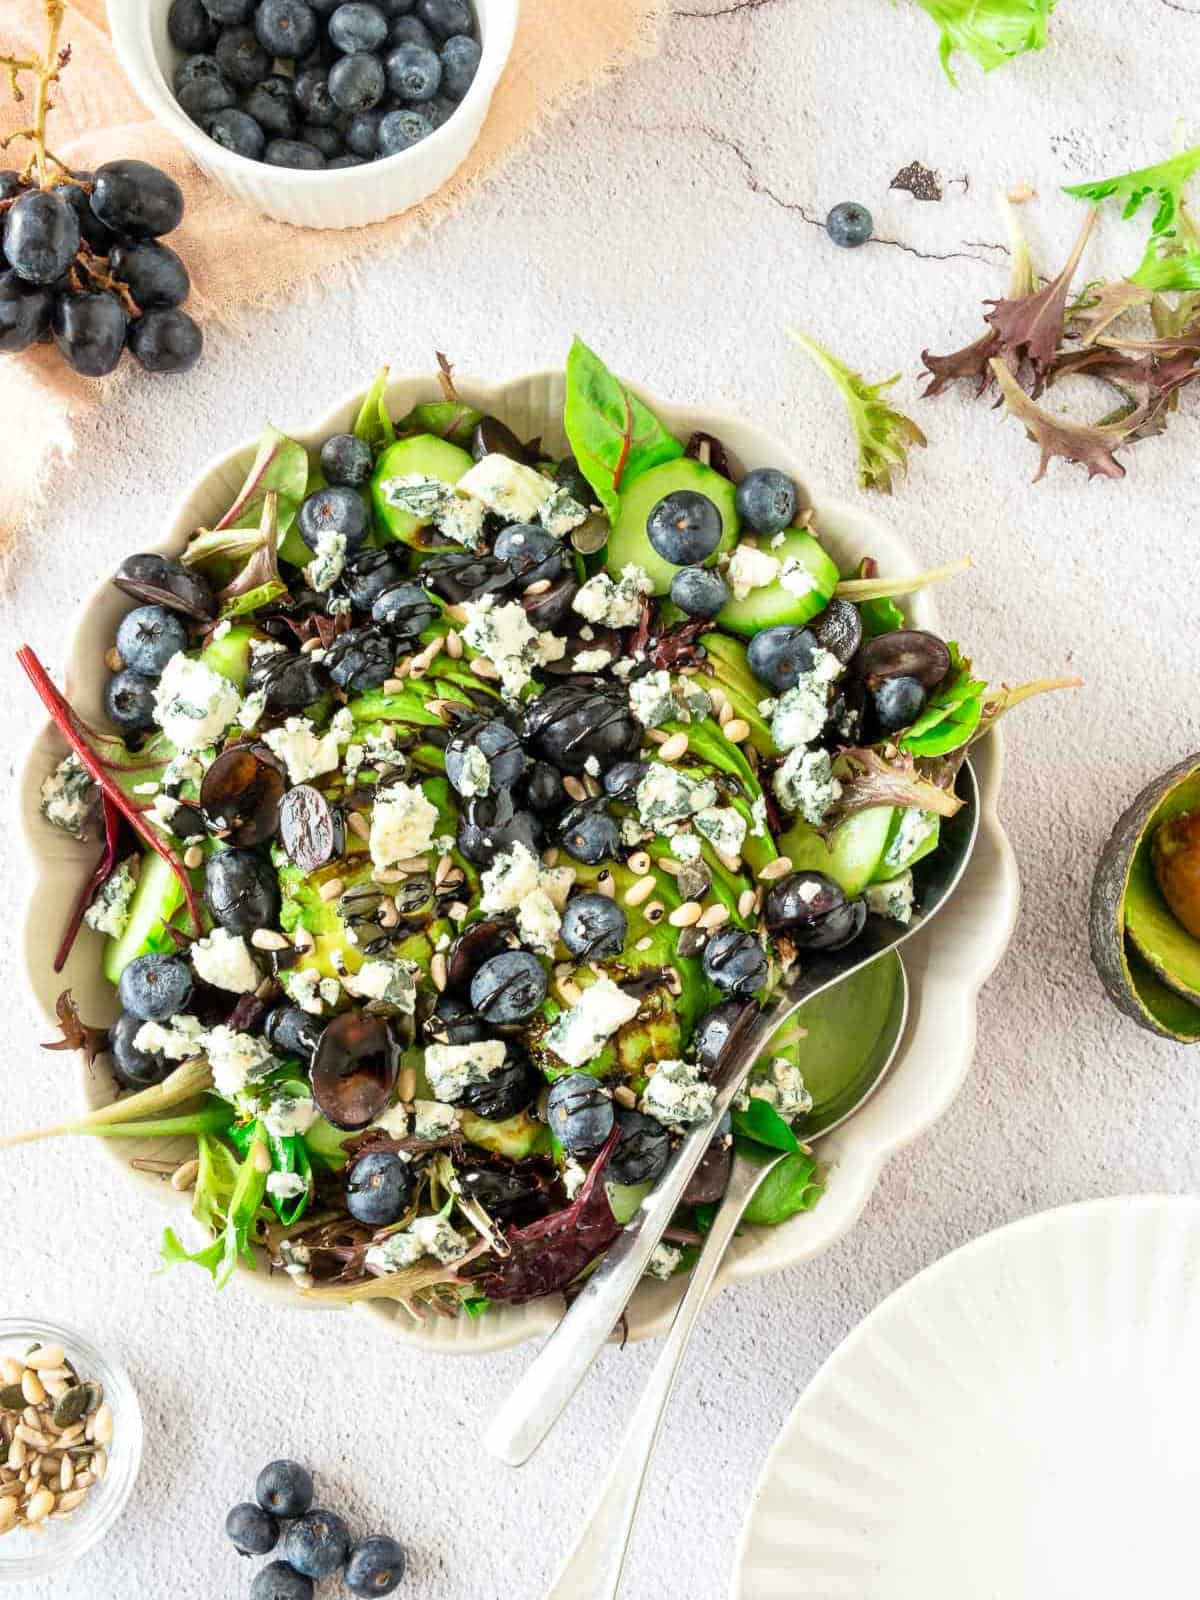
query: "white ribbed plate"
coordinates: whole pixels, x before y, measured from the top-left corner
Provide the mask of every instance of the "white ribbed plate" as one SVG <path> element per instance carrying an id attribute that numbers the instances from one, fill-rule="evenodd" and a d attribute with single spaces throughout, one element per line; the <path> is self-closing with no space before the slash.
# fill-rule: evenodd
<path id="1" fill-rule="evenodd" d="M 968 873 L 949 906 L 904 948 L 912 1002 L 904 1046 L 887 1080 L 862 1111 L 820 1144 L 829 1186 L 816 1209 L 775 1228 L 746 1229 L 728 1253 L 717 1284 L 743 1282 L 819 1254 L 851 1227 L 866 1205 L 885 1159 L 926 1130 L 950 1103 L 964 1080 L 974 1052 L 976 995 L 1006 949 L 1016 918 L 1020 895 L 1015 862 L 996 809 L 1003 764 L 1001 735 L 995 732 L 972 753 L 981 793 L 980 833 Z M 47 723 L 36 733 L 17 783 L 15 799 L 30 873 L 23 936 L 26 973 L 41 1013 L 52 1021 L 56 994 L 68 986 L 87 1019 L 106 1022 L 116 1016 L 115 996 L 100 974 L 100 937 L 85 928 L 60 979 L 50 965 L 62 922 L 95 858 L 40 818 L 39 784 L 64 752 L 62 740 Z M 639 389 L 649 406 L 681 437 L 699 428 L 721 437 L 747 468 L 770 463 L 790 472 L 813 496 L 821 538 L 843 571 L 870 554 L 887 575 L 916 573 L 921 565 L 901 534 L 861 506 L 826 500 L 809 482 L 804 461 L 786 442 L 739 418 L 668 404 Z M 432 1319 L 416 1324 L 393 1304 L 375 1300 L 360 1308 L 401 1339 L 449 1352 L 478 1353 L 504 1348 L 550 1331 L 562 1313 L 558 1298 L 493 1311 L 483 1318 Z M 131 602 L 105 576 L 80 609 L 66 645 L 65 693 L 86 720 L 102 723 L 103 655 Z M 562 422 L 564 374 L 542 370 L 495 385 L 455 376 L 464 399 L 505 419 L 521 437 L 542 436 L 551 451 L 565 450 Z M 256 453 L 252 439 L 211 462 L 192 482 L 153 535 L 142 526 L 138 547 L 177 555 L 196 526 L 207 525 L 229 505 Z M 667 1284 L 645 1281 L 630 1304 L 628 1330 L 633 1340 L 665 1332 L 683 1288 L 679 1279 Z M 314 423 L 275 418 L 277 425 L 310 448 L 353 423 L 363 396 L 359 392 L 346 396 Z M 165 1188 L 157 1178 L 128 1166 L 128 1149 L 115 1140 L 103 1147 L 141 1193 L 186 1214 L 190 1198 Z M 393 417 L 441 395 L 436 381 L 425 374 L 394 377 L 385 396 Z M 109 1102 L 115 1089 L 106 1065 L 91 1070 L 79 1064 L 76 1092 L 89 1108 Z M 239 1280 L 282 1303 L 307 1304 L 284 1276 L 246 1270 Z M 914 626 L 940 631 L 934 596 L 926 590 L 903 604 Z M 142 1148 L 138 1154 L 183 1157 L 188 1147 L 179 1141 L 173 1150 Z M 977 641 L 976 660 L 986 659 L 986 641 Z"/>
<path id="2" fill-rule="evenodd" d="M 1129 1600 L 1130 1596 L 1176 1597 L 1194 1593 L 1195 1521 L 1200 1498 L 1200 1199 L 1142 1195 L 1088 1202 L 1028 1218 L 980 1238 L 930 1267 L 886 1300 L 847 1338 L 810 1384 L 767 1460 L 744 1530 L 733 1588 L 734 1600 Z"/>

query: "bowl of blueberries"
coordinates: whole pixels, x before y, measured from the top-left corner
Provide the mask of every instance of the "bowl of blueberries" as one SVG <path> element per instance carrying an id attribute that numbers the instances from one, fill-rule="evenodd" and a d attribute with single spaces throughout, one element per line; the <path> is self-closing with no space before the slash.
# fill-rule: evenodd
<path id="1" fill-rule="evenodd" d="M 111 33 L 121 63 L 146 106 L 211 177 L 242 202 L 273 219 L 307 227 L 340 228 L 365 225 L 402 212 L 442 186 L 465 159 L 479 135 L 515 37 L 519 0 L 107 0 Z"/>

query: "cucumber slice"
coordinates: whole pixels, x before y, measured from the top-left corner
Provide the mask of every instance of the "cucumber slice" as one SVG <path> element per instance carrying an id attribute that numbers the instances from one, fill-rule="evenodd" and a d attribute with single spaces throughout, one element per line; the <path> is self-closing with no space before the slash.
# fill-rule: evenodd
<path id="1" fill-rule="evenodd" d="M 720 626 L 744 636 L 750 636 L 767 627 L 782 624 L 801 625 L 822 612 L 832 599 L 840 577 L 837 567 L 815 538 L 802 529 L 789 529 L 780 545 L 770 544 L 767 552 L 782 563 L 795 560 L 809 573 L 814 587 L 798 594 L 776 582 L 751 591 L 743 600 L 734 599 L 718 614 L 717 621 Z"/>
<path id="2" fill-rule="evenodd" d="M 644 569 L 653 581 L 655 595 L 666 594 L 679 567 L 665 560 L 652 546 L 646 532 L 647 520 L 655 505 L 667 495 L 683 489 L 704 494 L 716 504 L 722 519 L 722 536 L 717 548 L 705 564 L 710 566 L 723 553 L 733 550 L 740 527 L 733 484 L 709 467 L 690 459 L 683 458 L 661 464 L 643 473 L 620 495 L 620 511 L 607 545 L 606 567 L 611 575 L 618 576 L 625 565 L 633 564 Z"/>
<path id="3" fill-rule="evenodd" d="M 381 486 L 387 479 L 415 475 L 437 479 L 453 485 L 472 467 L 473 463 L 470 453 L 429 433 L 395 441 L 380 456 L 371 481 L 371 496 L 376 526 L 385 540 L 403 542 L 417 548 L 430 549 L 431 541 L 417 536 L 426 525 L 417 517 L 389 504 L 382 495 Z"/>
<path id="4" fill-rule="evenodd" d="M 105 977 L 115 986 L 128 963 L 151 949 L 151 937 L 159 933 L 183 902 L 182 887 L 169 864 L 151 850 L 143 855 L 136 889 L 131 904 L 128 924 L 120 939 L 106 939 L 102 965 Z"/>
<path id="5" fill-rule="evenodd" d="M 789 857 L 795 869 L 820 871 L 836 881 L 848 896 L 858 896 L 875 876 L 883 859 L 893 827 L 893 807 L 875 807 L 853 814 L 834 829 L 827 840 L 810 824 L 799 822 L 779 840 L 780 853 Z"/>
<path id="6" fill-rule="evenodd" d="M 200 653 L 199 659 L 206 665 L 227 678 L 240 690 L 244 690 L 249 672 L 250 642 L 256 635 L 256 629 L 251 624 L 234 624 L 222 637 L 213 639 Z"/>

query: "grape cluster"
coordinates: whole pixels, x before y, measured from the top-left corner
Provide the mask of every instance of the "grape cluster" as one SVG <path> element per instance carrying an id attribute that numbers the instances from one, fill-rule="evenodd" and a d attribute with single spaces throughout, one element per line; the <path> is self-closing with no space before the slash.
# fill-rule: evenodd
<path id="1" fill-rule="evenodd" d="M 184 55 L 173 77 L 176 96 L 183 110 L 219 145 L 243 157 L 283 167 L 312 170 L 347 168 L 399 153 L 428 137 L 454 113 L 475 77 L 481 54 L 472 0 L 209 0 L 172 0 L 168 21 L 169 38 Z"/>
<path id="2" fill-rule="evenodd" d="M 180 308 L 190 289 L 189 274 L 178 254 L 158 240 L 179 225 L 183 210 L 182 192 L 170 177 L 146 162 L 131 159 L 109 162 L 92 173 L 59 174 L 44 188 L 10 170 L 0 172 L 0 353 L 18 353 L 52 338 L 69 367 L 88 377 L 103 377 L 115 369 L 126 347 L 147 372 L 176 373 L 191 369 L 201 354 L 202 334 L 194 319 Z"/>

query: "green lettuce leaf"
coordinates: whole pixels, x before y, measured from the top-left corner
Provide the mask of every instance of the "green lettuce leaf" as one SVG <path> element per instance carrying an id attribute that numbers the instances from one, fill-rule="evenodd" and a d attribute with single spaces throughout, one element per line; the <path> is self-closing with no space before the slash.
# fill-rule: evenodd
<path id="1" fill-rule="evenodd" d="M 638 476 L 653 467 L 684 455 L 683 445 L 670 434 L 652 412 L 613 375 L 596 354 L 576 338 L 568 357 L 564 423 L 571 450 L 612 521 L 619 513 L 620 493 Z"/>
<path id="2" fill-rule="evenodd" d="M 1058 0 L 916 0 L 941 29 L 940 60 L 950 82 L 957 85 L 952 58 L 960 51 L 971 56 L 984 71 L 990 71 L 1029 51 L 1044 49 L 1047 42 L 1049 20 Z"/>
<path id="3" fill-rule="evenodd" d="M 780 1224 L 796 1214 L 812 1209 L 824 1191 L 818 1176 L 816 1159 L 800 1150 L 784 1158 L 763 1180 L 745 1212 L 745 1221 L 752 1224 L 772 1226 Z"/>
<path id="4" fill-rule="evenodd" d="M 899 380 L 899 373 L 876 384 L 869 384 L 822 345 L 796 330 L 788 329 L 789 335 L 830 377 L 843 396 L 858 443 L 858 484 L 863 488 L 891 494 L 895 475 L 902 476 L 907 469 L 907 452 L 910 447 L 927 445 L 926 437 L 916 423 L 894 409 L 881 395 Z"/>
<path id="5" fill-rule="evenodd" d="M 354 435 L 368 444 L 376 455 L 395 439 L 396 432 L 386 407 L 385 398 L 390 369 L 385 366 L 380 371 L 363 401 L 353 429 Z"/>
<path id="6" fill-rule="evenodd" d="M 792 1153 L 800 1151 L 800 1144 L 790 1126 L 767 1100 L 752 1096 L 746 1110 L 733 1110 L 731 1114 L 734 1132 L 767 1147 Z"/>
<path id="7" fill-rule="evenodd" d="M 922 714 L 898 741 L 900 749 L 914 756 L 935 757 L 947 754 L 970 741 L 981 721 L 987 684 L 972 677 L 970 661 L 962 656 L 956 643 L 949 642 L 952 666 L 943 683 L 930 697 Z"/>
<path id="8" fill-rule="evenodd" d="M 218 1289 L 229 1283 L 241 1255 L 253 1260 L 251 1234 L 264 1199 L 270 1164 L 266 1134 L 261 1124 L 256 1122 L 246 1157 L 239 1165 L 226 1147 L 211 1139 L 200 1141 L 201 1172 L 198 1176 L 194 1212 L 206 1226 L 218 1231 L 210 1245 L 189 1253 L 171 1228 L 165 1230 L 161 1250 L 164 1269 L 189 1262 L 210 1272 Z"/>

